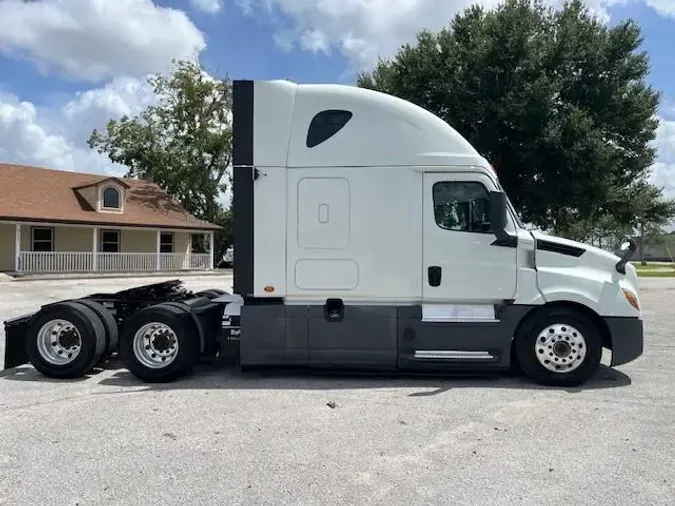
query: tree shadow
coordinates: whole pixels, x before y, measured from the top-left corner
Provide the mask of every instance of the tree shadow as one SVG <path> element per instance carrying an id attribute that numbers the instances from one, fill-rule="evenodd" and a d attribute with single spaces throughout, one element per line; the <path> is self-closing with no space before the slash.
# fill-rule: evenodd
<path id="1" fill-rule="evenodd" d="M 164 214 L 175 213 L 185 214 L 186 212 L 182 205 L 172 199 L 156 185 L 143 182 L 135 182 L 132 187 L 128 190 L 127 197 L 127 204 L 131 204 L 135 206 L 150 208 L 155 212 L 159 212 Z"/>

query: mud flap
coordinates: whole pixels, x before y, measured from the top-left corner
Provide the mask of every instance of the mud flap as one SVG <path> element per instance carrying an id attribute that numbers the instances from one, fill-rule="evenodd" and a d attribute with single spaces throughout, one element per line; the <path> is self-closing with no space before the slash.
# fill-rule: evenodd
<path id="1" fill-rule="evenodd" d="M 11 320 L 5 322 L 5 346 L 4 369 L 12 368 L 29 363 L 29 358 L 26 349 L 25 336 L 33 315 L 29 315 Z"/>

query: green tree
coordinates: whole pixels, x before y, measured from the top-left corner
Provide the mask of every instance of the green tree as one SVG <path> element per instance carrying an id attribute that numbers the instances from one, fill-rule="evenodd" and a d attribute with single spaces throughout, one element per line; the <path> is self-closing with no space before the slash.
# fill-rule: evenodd
<path id="1" fill-rule="evenodd" d="M 558 234 L 589 243 L 612 250 L 616 250 L 625 237 L 638 236 L 638 258 L 645 264 L 644 246 L 651 242 L 660 240 L 667 234 L 666 228 L 675 218 L 675 199 L 667 198 L 663 195 L 663 190 L 643 179 L 635 182 L 620 192 L 614 189 L 610 194 L 608 207 L 598 209 L 584 217 L 555 230 Z"/>
<path id="2" fill-rule="evenodd" d="M 199 63 L 175 60 L 173 69 L 168 75 L 156 74 L 147 79 L 158 99 L 135 117 L 124 116 L 119 120 L 109 120 L 104 131 L 94 130 L 88 140 L 88 146 L 108 156 L 111 161 L 128 167 L 127 177 L 137 177 L 155 182 L 197 218 L 224 226 L 231 222 L 230 211 L 223 208 L 222 197 L 228 182 L 227 173 L 231 160 L 232 126 L 231 122 L 232 88 L 229 78 L 216 79 L 210 76 Z M 231 230 L 228 226 L 225 232 L 216 234 L 216 260 L 220 257 L 227 244 L 231 242 Z"/>
<path id="3" fill-rule="evenodd" d="M 662 238 L 666 233 L 665 227 L 669 225 L 675 216 L 675 200 L 663 197 L 662 189 L 646 182 L 640 182 L 634 187 L 629 199 L 631 210 L 633 216 L 632 220 L 639 232 L 638 256 L 642 264 L 646 264 L 644 252 L 644 246 L 650 242 Z"/>
<path id="4" fill-rule="evenodd" d="M 544 228 L 566 229 L 589 219 L 600 207 L 605 214 L 612 214 L 613 195 L 622 192 L 647 173 L 656 153 L 650 144 L 656 135 L 659 95 L 644 80 L 648 70 L 648 57 L 638 50 L 642 41 L 639 27 L 631 20 L 609 27 L 598 21 L 576 0 L 566 4 L 559 10 L 550 9 L 533 0 L 508 0 L 502 6 L 488 11 L 476 6 L 459 13 L 445 28 L 436 33 L 420 31 L 415 45 L 405 44 L 392 59 L 381 59 L 373 70 L 360 73 L 356 85 L 386 92 L 413 102 L 435 113 L 459 131 L 495 166 L 504 187 L 525 221 Z"/>

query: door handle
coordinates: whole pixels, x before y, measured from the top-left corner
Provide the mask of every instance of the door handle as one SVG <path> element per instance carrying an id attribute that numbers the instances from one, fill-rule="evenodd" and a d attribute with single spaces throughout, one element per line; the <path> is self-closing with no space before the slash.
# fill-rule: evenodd
<path id="1" fill-rule="evenodd" d="M 428 266 L 428 282 L 430 286 L 435 287 L 439 286 L 441 284 L 442 274 L 442 270 L 440 266 Z"/>

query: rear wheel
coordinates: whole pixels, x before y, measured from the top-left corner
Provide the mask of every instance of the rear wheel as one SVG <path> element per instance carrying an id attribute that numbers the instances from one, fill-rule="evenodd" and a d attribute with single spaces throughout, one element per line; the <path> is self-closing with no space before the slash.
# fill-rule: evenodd
<path id="1" fill-rule="evenodd" d="M 106 348 L 106 333 L 99 316 L 89 308 L 75 301 L 66 301 L 44 307 L 31 322 L 27 332 L 27 353 L 32 365 L 40 372 L 46 376 L 54 378 L 76 378 L 85 375 L 99 362 Z"/>
<path id="2" fill-rule="evenodd" d="M 193 368 L 199 357 L 198 332 L 189 314 L 174 306 L 160 304 L 143 309 L 131 317 L 125 324 L 119 347 L 120 356 L 131 373 L 145 382 L 168 382 L 191 373 Z"/>
<path id="3" fill-rule="evenodd" d="M 561 386 L 576 386 L 585 382 L 595 374 L 599 366 L 602 354 L 602 339 L 598 328 L 583 314 L 567 308 L 551 308 L 538 312 L 526 322 L 519 331 L 515 341 L 517 359 L 520 366 L 528 377 L 539 384 Z"/>
<path id="4" fill-rule="evenodd" d="M 119 332 L 117 323 L 111 312 L 101 304 L 91 299 L 78 299 L 77 302 L 86 306 L 97 314 L 101 321 L 104 327 L 106 336 L 106 348 L 98 364 L 102 364 L 108 360 L 117 349 L 119 338 Z"/>

